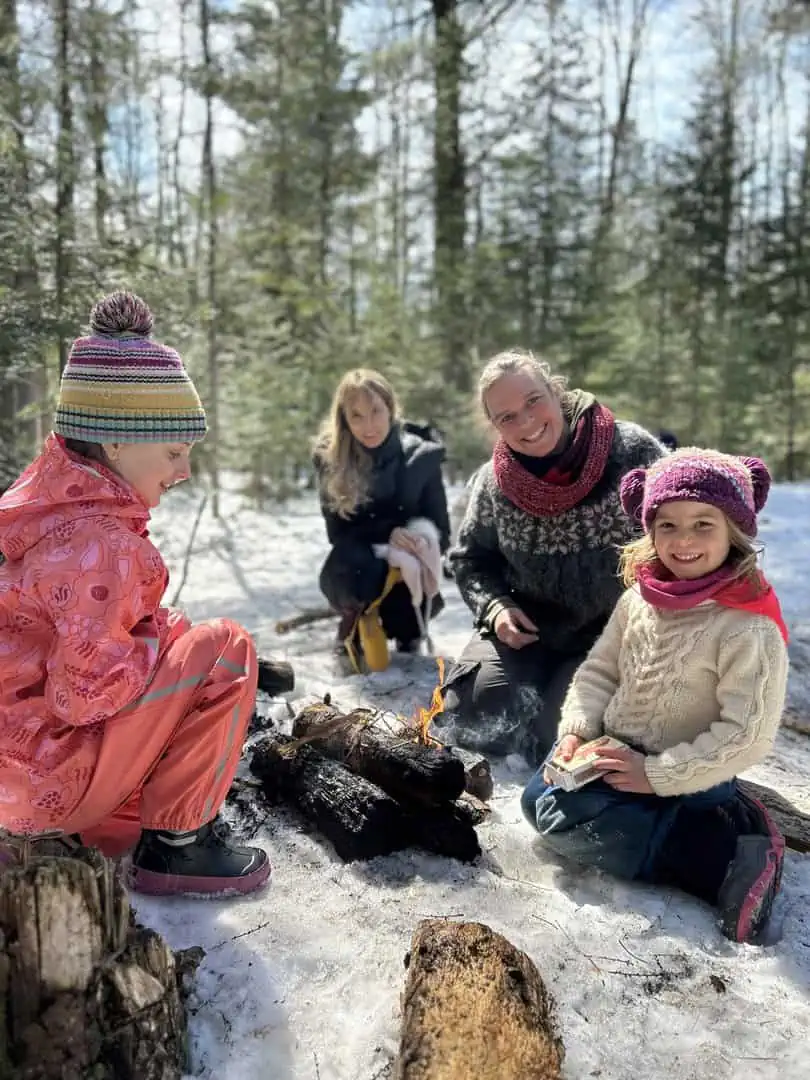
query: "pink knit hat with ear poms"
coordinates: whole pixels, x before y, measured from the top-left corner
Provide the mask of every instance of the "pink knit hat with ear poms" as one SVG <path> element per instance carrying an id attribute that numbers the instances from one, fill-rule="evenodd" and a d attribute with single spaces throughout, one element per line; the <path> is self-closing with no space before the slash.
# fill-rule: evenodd
<path id="1" fill-rule="evenodd" d="M 677 450 L 653 463 L 648 469 L 635 468 L 622 479 L 620 490 L 621 502 L 627 515 L 642 524 L 646 532 L 650 531 L 657 511 L 666 501 L 683 500 L 706 503 L 719 509 L 747 535 L 753 537 L 757 532 L 756 515 L 766 503 L 772 477 L 761 459 L 750 457 L 740 458 L 714 451 L 689 447 Z"/>

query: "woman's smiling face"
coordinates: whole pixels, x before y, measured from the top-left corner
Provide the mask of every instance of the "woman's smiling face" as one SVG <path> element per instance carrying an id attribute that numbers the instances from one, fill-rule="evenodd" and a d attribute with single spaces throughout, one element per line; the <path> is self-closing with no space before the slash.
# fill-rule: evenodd
<path id="1" fill-rule="evenodd" d="M 549 386 L 530 371 L 526 370 L 503 375 L 486 391 L 485 404 L 489 417 L 509 447 L 516 452 L 539 458 L 554 452 L 565 433 L 565 423 L 559 399 Z"/>

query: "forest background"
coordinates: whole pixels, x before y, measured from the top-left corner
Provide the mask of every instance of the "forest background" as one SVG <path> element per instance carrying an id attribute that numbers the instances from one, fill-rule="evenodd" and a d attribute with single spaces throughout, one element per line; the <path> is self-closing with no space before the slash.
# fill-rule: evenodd
<path id="1" fill-rule="evenodd" d="M 0 0 L 0 486 L 9 481 L 47 432 L 61 370 L 93 300 L 113 287 L 135 288 L 157 312 L 156 336 L 180 349 L 205 400 L 212 429 L 197 458 L 216 495 L 222 470 L 241 469 L 259 500 L 287 496 L 308 476 L 311 438 L 344 369 L 372 366 L 391 376 L 410 418 L 436 423 L 446 435 L 450 476 L 463 477 L 488 451 L 471 405 L 477 372 L 490 353 L 515 345 L 530 347 L 625 418 L 674 431 L 681 441 L 764 455 L 780 480 L 810 476 L 810 5 L 800 0 L 137 0 Z"/>

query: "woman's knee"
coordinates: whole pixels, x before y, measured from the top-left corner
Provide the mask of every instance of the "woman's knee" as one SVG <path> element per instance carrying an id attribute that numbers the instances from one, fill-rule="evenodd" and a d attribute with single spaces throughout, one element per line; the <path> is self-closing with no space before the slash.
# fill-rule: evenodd
<path id="1" fill-rule="evenodd" d="M 478 663 L 465 663 L 459 662 L 451 673 L 445 684 L 445 711 L 473 720 L 496 716 L 508 710 L 510 699 L 509 684 L 491 678 L 491 674 Z"/>
<path id="2" fill-rule="evenodd" d="M 502 711 L 510 699 L 510 685 L 502 663 L 490 641 L 476 636 L 467 646 L 454 664 L 445 681 L 446 700 L 457 703 L 454 711 L 462 711 L 468 714 L 486 715 Z"/>

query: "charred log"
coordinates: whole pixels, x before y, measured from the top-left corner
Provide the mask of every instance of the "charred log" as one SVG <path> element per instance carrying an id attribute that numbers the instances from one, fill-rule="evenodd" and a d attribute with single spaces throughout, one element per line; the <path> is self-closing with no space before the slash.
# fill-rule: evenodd
<path id="1" fill-rule="evenodd" d="M 465 773 L 465 790 L 471 795 L 484 802 L 488 801 L 493 794 L 494 786 L 490 763 L 486 757 L 479 753 L 456 747 L 452 747 L 452 753 L 463 762 Z"/>
<path id="2" fill-rule="evenodd" d="M 272 802 L 287 802 L 331 842 L 340 858 L 346 861 L 365 860 L 397 851 L 409 846 L 413 833 L 406 811 L 378 787 L 307 745 L 287 749 L 294 740 L 282 735 L 271 735 L 255 746 L 250 765 L 252 772 L 261 780 L 264 793 Z"/>
<path id="3" fill-rule="evenodd" d="M 293 736 L 310 740 L 320 751 L 338 761 L 353 772 L 373 782 L 402 804 L 414 808 L 436 806 L 451 803 L 465 791 L 465 771 L 463 763 L 449 750 L 421 744 L 413 739 L 383 731 L 373 726 L 374 713 L 369 710 L 358 709 L 344 715 L 331 706 L 316 704 L 304 709 L 294 720 Z"/>
<path id="4" fill-rule="evenodd" d="M 481 851 L 475 828 L 481 810 L 463 802 L 432 806 L 400 803 L 365 777 L 352 772 L 339 762 L 320 753 L 314 746 L 283 735 L 268 735 L 254 747 L 250 768 L 261 782 L 263 792 L 272 802 L 289 804 L 331 842 L 340 858 L 345 861 L 364 860 L 414 847 L 468 862 L 478 857 Z"/>
<path id="5" fill-rule="evenodd" d="M 460 802 L 436 808 L 425 808 L 421 812 L 412 814 L 413 844 L 435 854 L 455 858 L 463 862 L 472 862 L 482 853 L 475 827 L 475 811 Z"/>

